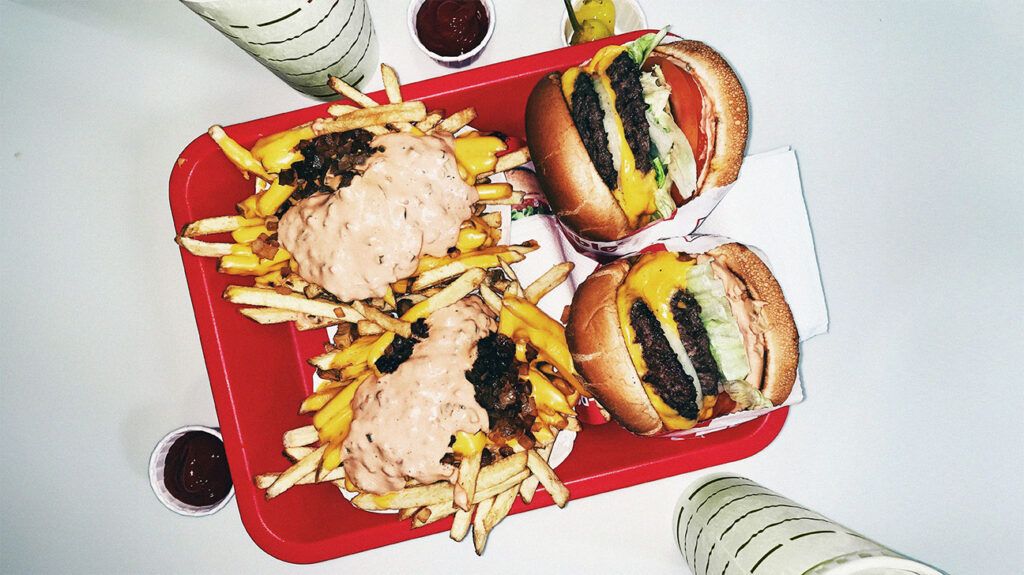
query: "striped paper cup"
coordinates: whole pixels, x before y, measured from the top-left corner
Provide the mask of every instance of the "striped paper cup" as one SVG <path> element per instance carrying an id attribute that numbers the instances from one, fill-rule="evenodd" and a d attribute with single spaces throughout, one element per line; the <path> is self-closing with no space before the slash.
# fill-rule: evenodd
<path id="1" fill-rule="evenodd" d="M 907 574 L 926 575 L 942 575 L 938 570 L 903 556 L 746 478 L 724 473 L 706 475 L 688 487 L 677 504 L 674 520 L 677 544 L 694 575 L 855 575 Z"/>
<path id="2" fill-rule="evenodd" d="M 352 85 L 357 85 L 374 74 L 378 61 L 378 45 L 367 0 L 276 0 L 272 2 L 255 2 L 243 0 L 180 0 L 188 7 L 296 90 L 317 98 L 330 98 L 337 95 L 326 85 L 328 75 L 333 75 Z"/>

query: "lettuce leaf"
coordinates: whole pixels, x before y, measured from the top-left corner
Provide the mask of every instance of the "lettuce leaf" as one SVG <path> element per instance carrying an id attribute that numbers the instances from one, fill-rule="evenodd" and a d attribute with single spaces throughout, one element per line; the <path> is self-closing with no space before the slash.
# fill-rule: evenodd
<path id="1" fill-rule="evenodd" d="M 666 169 L 670 180 L 674 183 L 684 198 L 688 198 L 696 188 L 697 168 L 692 148 L 671 114 L 670 100 L 671 92 L 659 66 L 654 66 L 653 71 L 641 73 L 641 82 L 647 107 L 646 112 L 652 144 Z"/>
<path id="2" fill-rule="evenodd" d="M 627 45 L 627 52 L 631 58 L 638 65 L 642 66 L 645 61 L 655 47 L 659 45 L 668 32 L 670 26 L 666 26 L 656 33 L 651 33 L 643 35 Z"/>
<path id="3" fill-rule="evenodd" d="M 687 272 L 687 290 L 697 301 L 701 308 L 700 318 L 709 336 L 711 352 L 724 379 L 728 381 L 745 379 L 750 372 L 743 339 L 732 313 L 722 282 L 714 276 L 710 263 L 693 265 Z"/>

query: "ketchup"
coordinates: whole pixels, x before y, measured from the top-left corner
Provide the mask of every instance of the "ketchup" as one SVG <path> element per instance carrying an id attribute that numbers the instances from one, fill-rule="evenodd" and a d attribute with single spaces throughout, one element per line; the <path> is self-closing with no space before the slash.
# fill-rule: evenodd
<path id="1" fill-rule="evenodd" d="M 420 42 L 430 51 L 441 56 L 459 56 L 470 51 L 482 42 L 489 26 L 489 17 L 481 0 L 426 0 L 419 9 L 416 18 L 416 29 Z"/>
<path id="2" fill-rule="evenodd" d="M 215 504 L 225 498 L 230 491 L 232 484 L 228 468 L 223 442 L 215 436 L 202 431 L 189 431 L 177 439 L 169 449 L 165 460 L 164 479 L 165 486 L 172 496 L 187 504 L 201 507 Z"/>

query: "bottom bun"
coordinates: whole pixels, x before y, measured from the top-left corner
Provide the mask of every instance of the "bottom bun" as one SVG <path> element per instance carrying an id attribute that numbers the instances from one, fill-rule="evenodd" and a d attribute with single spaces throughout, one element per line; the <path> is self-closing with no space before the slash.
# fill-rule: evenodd
<path id="1" fill-rule="evenodd" d="M 638 435 L 654 435 L 665 431 L 663 422 L 648 398 L 628 351 L 621 331 L 616 304 L 617 289 L 623 282 L 631 265 L 625 260 L 619 260 L 597 270 L 580 285 L 575 293 L 566 326 L 566 337 L 576 367 L 584 377 L 586 387 L 623 427 Z"/>

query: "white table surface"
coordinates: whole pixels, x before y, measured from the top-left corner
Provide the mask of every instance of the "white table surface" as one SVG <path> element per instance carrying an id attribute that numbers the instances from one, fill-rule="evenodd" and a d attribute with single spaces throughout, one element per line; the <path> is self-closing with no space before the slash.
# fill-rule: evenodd
<path id="1" fill-rule="evenodd" d="M 0 212 L 3 255 L 0 444 L 0 570 L 7 572 L 429 572 L 686 572 L 669 524 L 676 497 L 698 474 L 671 478 L 510 518 L 497 529 L 482 560 L 441 534 L 308 567 L 284 564 L 260 551 L 244 532 L 234 502 L 214 517 L 182 518 L 163 508 L 149 488 L 146 472 L 150 449 L 164 433 L 185 423 L 217 424 L 168 206 L 166 181 L 177 152 L 212 123 L 229 124 L 310 105 L 178 2 L 0 2 Z M 954 573 L 1012 573 L 1024 565 L 1022 433 L 1022 237 L 1024 17 L 1021 4 L 678 2 L 646 0 L 650 24 L 674 23 L 676 33 L 708 41 L 740 71 L 752 106 L 751 153 L 791 143 L 797 151 L 831 317 L 831 332 L 805 344 L 802 369 L 808 400 L 795 408 L 777 441 L 753 458 L 721 467 L 750 477 L 888 545 Z M 558 0 L 499 1 L 498 27 L 479 65 L 557 47 Z M 414 48 L 404 29 L 405 1 L 372 1 L 383 58 L 408 82 L 445 73 Z"/>

